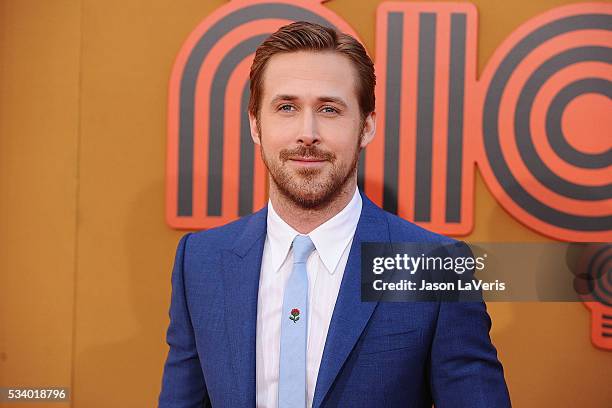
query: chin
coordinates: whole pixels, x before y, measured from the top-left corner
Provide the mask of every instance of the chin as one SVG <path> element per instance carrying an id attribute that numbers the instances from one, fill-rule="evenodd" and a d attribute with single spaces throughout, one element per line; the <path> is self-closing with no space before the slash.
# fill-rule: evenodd
<path id="1" fill-rule="evenodd" d="M 285 189 L 283 192 L 290 200 L 300 207 L 306 209 L 317 209 L 327 206 L 337 196 L 339 189 L 320 190 L 310 191 L 301 189 L 298 191 L 293 191 Z"/>

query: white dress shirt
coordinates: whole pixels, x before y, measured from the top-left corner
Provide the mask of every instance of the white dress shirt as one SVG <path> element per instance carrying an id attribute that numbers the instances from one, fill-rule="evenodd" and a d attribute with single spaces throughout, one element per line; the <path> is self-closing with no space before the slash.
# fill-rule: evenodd
<path id="1" fill-rule="evenodd" d="M 307 262 L 307 270 L 309 283 L 308 300 L 308 325 L 306 363 L 307 377 L 307 406 L 311 408 L 321 360 L 331 319 L 353 239 L 362 208 L 362 200 L 357 188 L 351 200 L 340 212 L 308 234 L 315 246 Z M 293 251 L 289 249 L 294 238 L 299 233 L 279 217 L 269 200 L 267 220 L 267 235 L 264 247 L 259 285 L 257 316 L 256 349 L 256 404 L 258 408 L 276 408 L 278 404 L 278 388 L 282 307 L 285 284 L 292 270 L 293 260 Z"/>

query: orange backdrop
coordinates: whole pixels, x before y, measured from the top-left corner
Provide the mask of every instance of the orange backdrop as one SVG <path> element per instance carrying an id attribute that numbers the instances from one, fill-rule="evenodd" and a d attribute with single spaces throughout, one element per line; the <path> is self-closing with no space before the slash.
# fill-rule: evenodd
<path id="1" fill-rule="evenodd" d="M 174 59 L 186 37 L 200 21 L 226 1 L 216 0 L 104 0 L 0 0 L 0 386 L 71 386 L 72 404 L 37 404 L 36 407 L 155 407 L 167 348 L 164 337 L 168 321 L 171 264 L 180 233 L 167 227 L 164 217 L 167 84 Z M 606 407 L 611 403 L 610 372 L 612 353 L 594 348 L 590 341 L 590 315 L 581 303 L 493 303 L 488 306 L 493 320 L 492 336 L 502 361 L 515 407 Z M 479 12 L 478 64 L 480 72 L 497 46 L 521 23 L 542 12 L 569 2 L 556 0 L 523 1 L 474 0 Z M 477 174 L 474 231 L 464 239 L 472 241 L 548 241 L 514 220 L 496 203 Z M 375 10 L 380 1 L 335 0 L 325 4 L 355 28 L 373 54 L 374 50 Z"/>

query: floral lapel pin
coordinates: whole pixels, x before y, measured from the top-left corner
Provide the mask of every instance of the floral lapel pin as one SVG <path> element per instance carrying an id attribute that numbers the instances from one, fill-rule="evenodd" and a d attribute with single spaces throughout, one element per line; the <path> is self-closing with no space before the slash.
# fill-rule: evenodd
<path id="1" fill-rule="evenodd" d="M 300 310 L 296 308 L 295 308 L 291 310 L 289 318 L 291 320 L 295 323 L 299 320 L 300 316 Z"/>

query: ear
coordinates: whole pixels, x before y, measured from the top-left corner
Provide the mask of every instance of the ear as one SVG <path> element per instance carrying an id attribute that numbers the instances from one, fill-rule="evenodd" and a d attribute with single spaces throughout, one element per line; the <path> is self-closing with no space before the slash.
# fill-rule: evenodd
<path id="1" fill-rule="evenodd" d="M 362 137 L 360 147 L 364 148 L 371 142 L 375 135 L 376 131 L 376 112 L 370 112 L 365 119 L 362 133 Z"/>
<path id="2" fill-rule="evenodd" d="M 260 145 L 261 143 L 260 137 L 257 124 L 257 119 L 250 111 L 248 114 L 249 117 L 250 131 L 252 139 L 255 144 Z"/>

